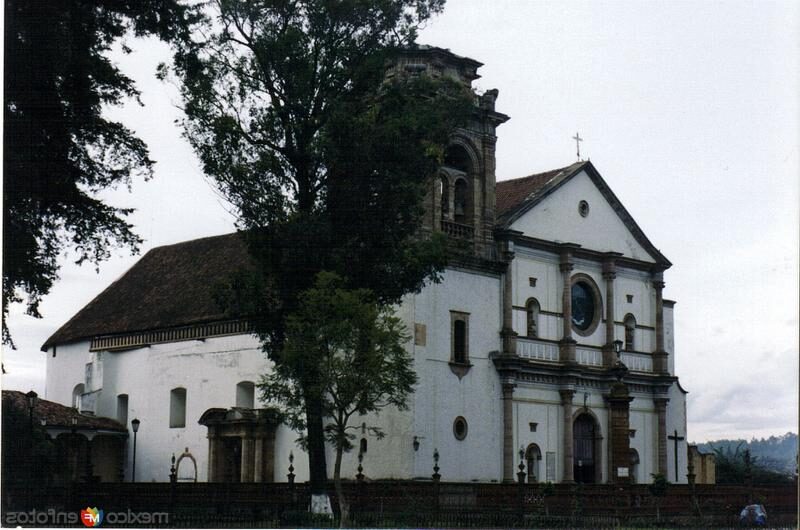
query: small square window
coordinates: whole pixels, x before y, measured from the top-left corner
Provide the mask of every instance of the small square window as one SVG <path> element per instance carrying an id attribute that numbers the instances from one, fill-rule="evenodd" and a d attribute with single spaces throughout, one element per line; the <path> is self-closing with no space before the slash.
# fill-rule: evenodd
<path id="1" fill-rule="evenodd" d="M 532 287 L 536 287 L 537 279 L 536 277 L 529 277 L 529 285 Z"/>
<path id="2" fill-rule="evenodd" d="M 530 432 L 536 432 L 538 424 L 539 423 L 531 422 L 530 421 L 529 426 Z"/>
<path id="3" fill-rule="evenodd" d="M 634 429 L 630 429 L 629 432 L 629 437 L 631 438 L 635 438 L 636 430 Z"/>
<path id="4" fill-rule="evenodd" d="M 632 303 L 633 301 L 634 296 L 630 294 L 628 294 L 626 295 L 627 301 L 627 303 Z"/>

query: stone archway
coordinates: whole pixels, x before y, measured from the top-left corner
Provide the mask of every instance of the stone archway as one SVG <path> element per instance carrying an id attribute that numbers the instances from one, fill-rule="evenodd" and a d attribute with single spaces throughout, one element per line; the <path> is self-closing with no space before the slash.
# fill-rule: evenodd
<path id="1" fill-rule="evenodd" d="M 235 407 L 230 409 L 213 408 L 208 410 L 201 416 L 199 423 L 208 428 L 209 451 L 208 458 L 208 482 L 272 482 L 274 473 L 274 455 L 275 433 L 279 423 L 277 412 L 271 409 L 251 409 Z"/>
<path id="2" fill-rule="evenodd" d="M 573 476 L 576 483 L 596 483 L 601 481 L 601 439 L 599 425 L 593 415 L 582 411 L 575 419 L 573 425 Z"/>

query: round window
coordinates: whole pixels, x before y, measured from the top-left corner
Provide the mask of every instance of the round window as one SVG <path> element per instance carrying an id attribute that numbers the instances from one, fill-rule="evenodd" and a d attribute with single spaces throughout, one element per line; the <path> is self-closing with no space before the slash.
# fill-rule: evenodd
<path id="1" fill-rule="evenodd" d="M 589 205 L 587 201 L 583 200 L 582 199 L 579 203 L 579 212 L 582 217 L 587 217 L 589 213 Z"/>
<path id="2" fill-rule="evenodd" d="M 595 314 L 595 301 L 592 288 L 585 281 L 578 281 L 572 285 L 571 295 L 572 297 L 572 321 L 575 328 L 581 331 L 585 331 L 589 329 L 593 322 Z"/>
<path id="3" fill-rule="evenodd" d="M 455 420 L 453 425 L 453 429 L 454 435 L 458 440 L 463 440 L 466 438 L 468 430 L 468 425 L 464 417 L 459 416 Z"/>

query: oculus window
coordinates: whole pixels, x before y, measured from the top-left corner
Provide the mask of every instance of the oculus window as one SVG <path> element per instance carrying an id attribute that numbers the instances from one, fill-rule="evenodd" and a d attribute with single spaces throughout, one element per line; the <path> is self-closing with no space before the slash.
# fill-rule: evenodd
<path id="1" fill-rule="evenodd" d="M 574 331 L 578 334 L 584 336 L 589 336 L 594 332 L 601 319 L 602 305 L 602 299 L 598 288 L 590 276 L 583 274 L 577 274 L 572 278 L 571 294 L 572 316 L 572 323 Z"/>

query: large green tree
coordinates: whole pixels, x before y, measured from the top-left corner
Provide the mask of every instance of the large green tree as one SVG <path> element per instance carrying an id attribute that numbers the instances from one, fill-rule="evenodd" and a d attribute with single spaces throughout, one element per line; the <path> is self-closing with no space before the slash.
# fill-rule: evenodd
<path id="1" fill-rule="evenodd" d="M 107 55 L 113 43 L 128 32 L 138 36 L 154 34 L 169 41 L 185 33 L 194 14 L 176 0 L 5 0 L 5 21 L 3 195 L 3 342 L 12 342 L 6 323 L 10 303 L 27 301 L 27 313 L 39 317 L 39 304 L 58 276 L 58 256 L 63 249 L 73 249 L 78 262 L 98 263 L 109 256 L 110 249 L 120 245 L 136 250 L 140 241 L 125 218 L 131 211 L 107 205 L 95 197 L 98 191 L 118 185 L 128 185 L 133 175 L 151 176 L 153 164 L 144 143 L 122 124 L 103 117 L 103 106 L 121 104 L 125 99 L 139 96 L 133 81 L 117 68 Z"/>
<path id="2" fill-rule="evenodd" d="M 347 289 L 341 277 L 330 272 L 320 272 L 314 285 L 300 296 L 297 310 L 288 317 L 284 347 L 276 354 L 276 368 L 264 376 L 260 385 L 263 399 L 280 407 L 291 426 L 299 432 L 306 431 L 305 403 L 309 396 L 321 402 L 324 416 L 326 439 L 335 448 L 334 480 L 340 511 L 340 521 L 343 528 L 349 525 L 349 504 L 345 498 L 341 481 L 342 454 L 353 449 L 354 431 L 361 430 L 363 426 L 349 423 L 354 415 L 377 414 L 386 407 L 406 408 L 408 399 L 417 380 L 412 364 L 412 360 L 405 347 L 409 337 L 403 323 L 367 289 Z M 368 425 L 371 434 L 381 439 L 385 434 L 379 427 Z M 308 381 L 309 366 L 319 367 L 318 377 Z"/>
<path id="3" fill-rule="evenodd" d="M 299 294 L 309 288 L 320 270 L 336 271 L 353 287 L 370 287 L 382 303 L 397 302 L 403 294 L 418 289 L 444 265 L 445 254 L 440 238 L 418 238 L 426 180 L 440 162 L 451 131 L 465 121 L 471 101 L 467 90 L 456 83 L 402 75 L 386 82 L 386 66 L 403 48 L 413 43 L 417 26 L 442 9 L 444 0 L 337 0 L 251 1 L 219 0 L 212 2 L 206 27 L 177 50 L 174 67 L 185 99 L 185 131 L 209 175 L 239 213 L 239 227 L 247 231 L 251 252 L 261 266 L 260 277 L 238 282 L 240 294 L 232 297 L 238 308 L 258 317 L 255 321 L 264 348 L 274 360 L 283 347 L 287 317 L 296 307 Z M 312 397 L 305 402 L 312 492 L 322 493 L 326 477 L 322 402 Z M 311 363 L 303 381 L 310 386 L 321 375 Z"/>

